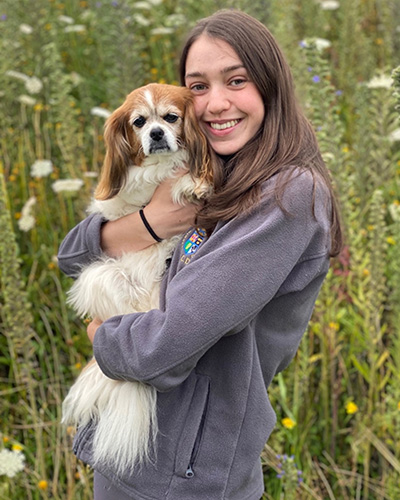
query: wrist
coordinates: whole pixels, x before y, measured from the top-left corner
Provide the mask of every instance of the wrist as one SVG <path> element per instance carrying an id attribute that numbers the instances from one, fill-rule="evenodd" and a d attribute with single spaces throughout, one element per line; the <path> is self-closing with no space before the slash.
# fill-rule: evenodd
<path id="1" fill-rule="evenodd" d="M 151 225 L 148 220 L 144 212 L 144 209 L 140 209 L 139 212 L 140 217 L 143 223 L 143 224 L 150 235 L 156 242 L 159 242 L 163 241 L 163 238 L 159 237 L 157 233 L 156 233 Z"/>

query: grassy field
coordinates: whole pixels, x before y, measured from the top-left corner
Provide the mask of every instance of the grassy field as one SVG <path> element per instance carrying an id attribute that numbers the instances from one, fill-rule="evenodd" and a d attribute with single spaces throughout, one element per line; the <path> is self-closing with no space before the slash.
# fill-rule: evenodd
<path id="1" fill-rule="evenodd" d="M 65 304 L 65 293 L 72 282 L 57 269 L 57 248 L 68 230 L 83 218 L 104 157 L 103 128 L 105 117 L 120 104 L 131 89 L 151 81 L 177 83 L 176 65 L 185 31 L 198 19 L 223 7 L 239 7 L 266 24 L 278 39 L 292 66 L 300 99 L 315 128 L 341 202 L 346 231 L 346 248 L 333 263 L 301 347 L 289 369 L 276 378 L 269 391 L 279 422 L 264 452 L 266 499 L 400 500 L 400 72 L 400 25 L 399 0 L 238 0 L 216 1 L 170 0 L 61 1 L 53 0 L 2 0 L 0 4 L 0 290 L 0 500 L 36 499 L 91 500 L 92 472 L 73 457 L 70 433 L 59 426 L 61 404 L 68 388 L 92 353 L 82 322 Z"/>

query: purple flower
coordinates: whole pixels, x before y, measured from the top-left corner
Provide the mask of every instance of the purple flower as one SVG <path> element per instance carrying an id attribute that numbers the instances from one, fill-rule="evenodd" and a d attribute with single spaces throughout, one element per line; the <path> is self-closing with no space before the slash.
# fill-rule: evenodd
<path id="1" fill-rule="evenodd" d="M 312 79 L 314 83 L 319 83 L 321 81 L 319 76 L 318 75 L 314 75 Z"/>
<path id="2" fill-rule="evenodd" d="M 0 17 L 1 22 L 2 21 L 5 21 L 7 19 L 7 15 L 6 14 L 2 14 Z"/>
<path id="3" fill-rule="evenodd" d="M 307 43 L 303 40 L 299 42 L 299 46 L 303 48 L 306 48 L 307 47 Z"/>
<path id="4" fill-rule="evenodd" d="M 338 96 L 340 96 L 344 93 L 343 92 L 342 90 L 338 90 L 334 93 Z"/>

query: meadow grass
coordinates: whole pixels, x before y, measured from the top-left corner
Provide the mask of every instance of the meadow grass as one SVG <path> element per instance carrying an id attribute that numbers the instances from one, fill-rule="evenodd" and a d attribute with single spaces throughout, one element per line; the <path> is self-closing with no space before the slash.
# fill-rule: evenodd
<path id="1" fill-rule="evenodd" d="M 177 62 L 184 33 L 196 20 L 223 7 L 238 7 L 258 18 L 273 31 L 291 63 L 301 101 L 314 126 L 341 203 L 346 233 L 346 248 L 333 263 L 319 297 L 309 329 L 291 366 L 274 380 L 269 392 L 279 421 L 263 453 L 266 491 L 264 499 L 395 500 L 400 493 L 400 68 L 400 26 L 400 9 L 391 0 L 269 0 L 237 1 L 150 0 L 80 1 L 34 0 L 3 0 L 0 6 L 0 247 L 1 301 L 0 306 L 0 499 L 56 499 L 87 500 L 91 498 L 92 471 L 76 460 L 71 451 L 71 429 L 63 430 L 59 425 L 61 403 L 71 383 L 92 354 L 83 323 L 65 304 L 65 294 L 72 281 L 57 270 L 56 251 L 66 232 L 83 218 L 104 157 L 103 130 L 105 116 L 121 103 L 131 89 L 152 81 L 177 83 Z M 23 455 L 24 464 L 12 471 L 1 463 L 3 450 Z"/>

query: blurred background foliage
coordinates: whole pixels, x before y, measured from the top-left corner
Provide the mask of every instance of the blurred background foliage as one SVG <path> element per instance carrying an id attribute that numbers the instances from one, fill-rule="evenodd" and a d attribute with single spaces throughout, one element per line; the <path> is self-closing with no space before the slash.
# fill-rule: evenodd
<path id="1" fill-rule="evenodd" d="M 83 218 L 104 157 L 103 128 L 105 118 L 133 88 L 152 82 L 177 83 L 177 62 L 184 35 L 195 21 L 221 8 L 240 8 L 263 22 L 275 34 L 293 69 L 299 97 L 314 126 L 341 203 L 346 230 L 346 249 L 333 261 L 308 330 L 293 364 L 273 382 L 269 392 L 279 421 L 263 454 L 266 491 L 264 499 L 400 499 L 400 176 L 400 70 L 393 72 L 400 64 L 400 0 L 202 0 L 117 0 L 113 1 L 1 0 L 0 6 L 0 266 L 1 291 L 0 302 L 0 499 L 91 499 L 92 474 L 72 453 L 70 434 L 59 427 L 60 407 L 63 397 L 91 353 L 83 322 L 65 305 L 65 293 L 72 282 L 57 269 L 56 252 L 66 232 Z M 9 451 L 23 464 L 13 472 L 5 469 L 1 462 Z"/>

